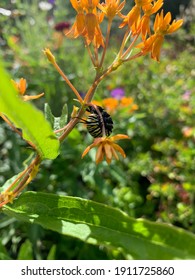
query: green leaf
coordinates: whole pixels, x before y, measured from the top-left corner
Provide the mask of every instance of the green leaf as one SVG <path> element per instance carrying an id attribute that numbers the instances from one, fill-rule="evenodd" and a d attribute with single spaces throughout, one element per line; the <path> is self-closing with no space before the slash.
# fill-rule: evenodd
<path id="1" fill-rule="evenodd" d="M 68 108 L 67 104 L 64 104 L 63 108 L 62 109 L 62 113 L 60 119 L 60 128 L 62 128 L 67 124 L 68 116 Z"/>
<path id="2" fill-rule="evenodd" d="M 47 258 L 47 260 L 55 260 L 56 250 L 56 245 L 55 244 L 50 248 Z"/>
<path id="3" fill-rule="evenodd" d="M 19 251 L 17 259 L 20 260 L 33 260 L 33 251 L 31 242 L 27 239 L 21 246 Z"/>
<path id="4" fill-rule="evenodd" d="M 20 173 L 16 175 L 15 175 L 6 181 L 0 188 L 0 192 L 4 192 L 14 181 L 19 175 Z M 17 182 L 14 186 L 16 187 L 18 183 Z"/>
<path id="5" fill-rule="evenodd" d="M 11 260 L 11 259 L 7 252 L 5 248 L 2 244 L 1 239 L 0 241 L 0 260 Z"/>
<path id="6" fill-rule="evenodd" d="M 46 120 L 50 123 L 50 124 L 53 129 L 54 123 L 54 117 L 52 113 L 51 109 L 48 103 L 45 103 L 44 106 L 44 112 Z"/>
<path id="7" fill-rule="evenodd" d="M 117 209 L 98 203 L 80 198 L 68 197 L 50 194 L 31 192 L 26 192 L 19 197 L 12 205 L 7 205 L 3 207 L 3 212 L 8 215 L 23 221 L 39 224 L 45 228 L 80 239 L 87 243 L 99 245 L 111 246 L 117 248 L 122 248 L 124 253 L 130 255 L 135 259 L 195 259 L 195 236 L 184 230 L 170 225 L 151 222 L 143 219 L 134 219 Z"/>
<path id="8" fill-rule="evenodd" d="M 35 145 L 38 152 L 41 156 L 43 158 L 53 159 L 57 157 L 59 153 L 59 142 L 52 130 L 49 124 L 45 119 L 43 113 L 37 109 L 31 104 L 23 101 L 19 98 L 12 85 L 9 78 L 0 65 L 0 112 L 6 115 L 9 119 L 14 125 L 22 130 L 23 138 L 31 142 Z"/>
<path id="9" fill-rule="evenodd" d="M 54 131 L 63 128 L 67 123 L 68 115 L 68 111 L 67 104 L 64 105 L 62 111 L 61 116 L 59 117 L 55 117 L 52 112 L 50 107 L 46 102 L 44 110 L 45 114 L 45 117 L 51 125 Z M 60 132 L 56 134 L 58 135 L 58 136 L 62 134 L 62 132 Z"/>

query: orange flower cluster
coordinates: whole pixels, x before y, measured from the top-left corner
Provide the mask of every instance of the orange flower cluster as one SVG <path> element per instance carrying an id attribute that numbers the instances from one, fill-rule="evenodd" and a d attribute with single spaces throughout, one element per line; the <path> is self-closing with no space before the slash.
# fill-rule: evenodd
<path id="1" fill-rule="evenodd" d="M 110 22 L 117 15 L 119 15 L 125 4 L 124 0 L 121 4 L 119 0 L 106 0 L 105 3 L 100 4 L 98 0 L 70 0 L 73 7 L 77 12 L 76 19 L 72 27 L 66 34 L 69 37 L 76 38 L 80 36 L 84 37 L 88 45 L 92 42 L 98 49 L 101 45 L 104 49 L 105 46 L 104 39 L 100 26 L 100 24 L 103 20 L 106 15 Z"/>
<path id="2" fill-rule="evenodd" d="M 170 34 L 176 31 L 180 28 L 183 23 L 183 19 L 179 20 L 175 21 L 175 19 L 171 24 L 171 14 L 169 11 L 164 17 L 163 11 L 163 9 L 160 14 L 157 14 L 155 19 L 154 26 L 154 34 L 149 37 L 136 47 L 141 48 L 143 55 L 148 54 L 146 53 L 151 53 L 151 57 L 156 60 L 159 61 L 160 56 L 160 52 L 164 38 L 165 34 Z"/>
<path id="3" fill-rule="evenodd" d="M 135 0 L 135 5 L 132 9 L 127 15 L 122 17 L 124 18 L 122 23 L 119 27 L 121 28 L 127 25 L 130 30 L 134 36 L 141 34 L 143 42 L 136 47 L 141 49 L 142 55 L 149 53 L 151 53 L 151 57 L 155 60 L 159 61 L 160 55 L 160 50 L 166 34 L 170 34 L 176 31 L 180 28 L 183 23 L 183 19 L 175 21 L 175 19 L 171 24 L 171 13 L 169 12 L 164 16 L 163 10 L 161 10 L 161 13 L 156 15 L 154 24 L 153 28 L 154 30 L 154 34 L 151 34 L 150 23 L 150 19 L 151 15 L 155 14 L 161 8 L 163 4 L 163 0 L 156 0 L 158 1 L 150 0 Z"/>
<path id="4" fill-rule="evenodd" d="M 138 110 L 138 105 L 134 103 L 134 99 L 131 97 L 123 97 L 119 100 L 115 98 L 111 97 L 107 98 L 106 98 L 100 101 L 93 100 L 93 104 L 101 106 L 109 113 L 115 113 L 119 110 L 122 109 L 127 109 L 130 113 L 134 111 Z"/>
<path id="5" fill-rule="evenodd" d="M 66 34 L 67 36 L 71 37 L 76 38 L 79 36 L 83 36 L 86 40 L 88 44 L 92 42 L 92 40 L 97 47 L 101 46 L 104 47 L 104 42 L 102 33 L 100 28 L 100 24 L 103 19 L 102 14 L 98 14 L 97 11 L 97 5 L 99 4 L 99 0 L 70 0 L 71 3 L 74 9 L 76 10 L 77 14 L 76 19 L 72 27 Z"/>
<path id="6" fill-rule="evenodd" d="M 141 37 L 143 42 L 136 47 L 141 49 L 141 56 L 151 52 L 151 57 L 159 62 L 160 51 L 165 35 L 172 33 L 179 29 L 183 22 L 183 20 L 179 20 L 171 22 L 171 14 L 167 13 L 164 17 L 163 10 L 159 13 L 156 16 L 153 28 L 154 32 L 153 35 L 150 26 L 150 18 L 152 15 L 157 13 L 163 4 L 163 0 L 134 0 L 135 4 L 126 16 L 121 13 L 121 12 L 125 5 L 125 1 L 121 2 L 120 0 L 105 0 L 105 3 L 102 3 L 98 0 L 70 0 L 73 7 L 77 12 L 76 19 L 71 29 L 65 34 L 70 37 L 75 38 L 79 36 L 84 37 L 88 46 L 92 41 L 96 48 L 102 47 L 106 48 L 105 42 L 100 25 L 106 15 L 110 23 L 115 16 L 119 16 L 123 21 L 119 26 L 119 28 L 127 27 L 133 36 Z"/>
<path id="7" fill-rule="evenodd" d="M 22 78 L 21 78 L 19 82 L 17 82 L 13 80 L 11 80 L 12 83 L 14 87 L 18 93 L 21 97 L 23 101 L 27 101 L 40 98 L 41 97 L 45 94 L 43 93 L 42 93 L 38 95 L 29 96 L 27 95 L 24 96 L 24 95 L 26 91 L 26 79 Z"/>
<path id="8" fill-rule="evenodd" d="M 121 28 L 127 25 L 134 35 L 138 32 L 140 32 L 140 28 L 141 29 L 143 37 L 145 38 L 147 34 L 150 34 L 150 16 L 155 13 L 161 8 L 163 4 L 163 0 L 154 1 L 152 0 L 135 0 L 135 5 L 129 13 L 125 16 L 123 16 L 124 19 L 120 27 Z"/>

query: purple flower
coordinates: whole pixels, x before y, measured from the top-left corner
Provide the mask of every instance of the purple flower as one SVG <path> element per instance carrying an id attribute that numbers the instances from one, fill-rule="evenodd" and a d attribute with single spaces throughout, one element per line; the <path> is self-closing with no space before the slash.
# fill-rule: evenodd
<path id="1" fill-rule="evenodd" d="M 182 95 L 182 99 L 186 101 L 189 101 L 191 93 L 192 92 L 188 90 Z"/>
<path id="2" fill-rule="evenodd" d="M 111 91 L 111 96 L 116 99 L 119 100 L 123 97 L 125 96 L 125 92 L 123 88 L 116 88 Z"/>
<path id="3" fill-rule="evenodd" d="M 79 92 L 80 96 L 83 98 L 84 98 L 86 94 L 84 92 L 80 91 Z"/>
<path id="4" fill-rule="evenodd" d="M 48 4 L 49 3 L 53 5 L 55 4 L 55 0 L 48 0 Z"/>
<path id="5" fill-rule="evenodd" d="M 57 23 L 54 27 L 56 31 L 64 31 L 62 30 L 66 29 L 70 27 L 70 23 L 68 22 L 61 22 Z"/>

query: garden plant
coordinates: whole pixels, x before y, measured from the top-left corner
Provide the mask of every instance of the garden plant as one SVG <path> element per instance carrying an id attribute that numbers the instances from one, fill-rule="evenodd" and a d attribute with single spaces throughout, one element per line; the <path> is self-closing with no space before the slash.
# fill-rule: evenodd
<path id="1" fill-rule="evenodd" d="M 47 62 L 47 67 L 62 86 L 55 95 L 50 86 L 48 98 L 46 86 L 43 93 L 28 95 L 28 78 L 32 79 L 31 75 L 37 75 L 36 80 L 41 79 L 38 67 L 34 70 L 32 61 L 20 51 L 20 43 L 13 44 L 13 36 L 7 40 L 9 48 L 15 53 L 17 59 L 26 61 L 32 73 L 27 73 L 27 77 L 9 77 L 1 62 L 0 75 L 0 112 L 2 131 L 7 129 L 10 135 L 15 133 L 12 149 L 21 150 L 20 161 L 24 165 L 16 168 L 18 174 L 12 174 L 11 178 L 3 178 L 0 197 L 1 214 L 3 218 L 2 229 L 18 221 L 54 232 L 68 239 L 76 240 L 73 246 L 79 242 L 87 245 L 96 250 L 102 246 L 107 253 L 106 258 L 145 259 L 194 259 L 195 255 L 194 192 L 194 179 L 190 177 L 194 153 L 190 149 L 194 144 L 193 113 L 189 103 L 191 92 L 187 89 L 181 100 L 177 102 L 176 92 L 169 92 L 169 86 L 164 85 L 164 94 L 160 82 L 155 78 L 156 95 L 150 92 L 150 83 L 156 74 L 156 64 L 160 68 L 163 45 L 166 36 L 179 30 L 183 23 L 183 19 L 173 20 L 170 12 L 165 14 L 163 10 L 163 0 L 134 0 L 131 9 L 126 1 L 114 0 L 69 0 L 69 8 L 75 19 L 71 25 L 67 20 L 56 25 L 57 34 L 53 42 L 48 43 L 41 52 L 40 67 Z M 74 79 L 66 72 L 67 60 L 74 65 L 75 54 L 71 56 L 71 43 L 77 48 L 75 41 L 79 42 L 86 68 L 77 62 Z M 28 238 L 23 244 L 19 252 L 20 258 L 41 258 L 38 251 L 34 252 Z M 139 93 L 138 97 L 133 97 L 133 91 L 136 87 L 136 76 L 133 72 L 138 66 L 144 83 L 140 85 L 145 95 Z M 62 258 L 55 245 L 47 254 L 47 258 Z M 66 93 L 60 116 L 54 116 L 62 102 L 58 99 L 57 94 L 61 97 L 62 92 Z M 0 242 L 1 258 L 9 258 L 5 244 Z M 44 106 L 44 113 L 32 103 L 41 102 L 45 97 L 48 102 Z M 63 44 L 70 44 L 64 59 L 61 55 Z M 159 215 L 148 218 L 155 210 L 156 203 L 159 203 Z M 164 54 L 164 65 L 168 64 L 170 73 L 174 72 Z M 180 212 L 180 220 L 174 212 L 174 202 Z M 91 258 L 104 258 L 104 253 L 98 253 Z M 146 200 L 143 214 L 141 210 L 144 196 Z M 156 110 L 153 106 L 153 100 L 160 106 Z M 1 145 L 5 143 L 6 136 L 2 136 Z M 161 123 L 161 118 L 168 118 L 166 123 Z M 29 256 L 25 255 L 25 248 L 30 250 Z M 138 185 L 143 182 L 143 188 L 140 192 Z M 126 90 L 130 83 L 132 92 Z M 174 200 L 176 196 L 180 200 L 177 204 Z M 151 111 L 155 116 L 154 122 L 151 117 Z M 148 152 L 148 146 L 152 147 L 152 151 Z M 182 173 L 187 162 L 190 163 Z M 82 192 L 84 184 L 87 188 Z M 164 80 L 169 78 L 164 74 Z M 86 258 L 91 257 L 88 252 Z M 191 80 L 188 85 L 192 87 Z M 114 196 L 108 194 L 114 192 Z"/>

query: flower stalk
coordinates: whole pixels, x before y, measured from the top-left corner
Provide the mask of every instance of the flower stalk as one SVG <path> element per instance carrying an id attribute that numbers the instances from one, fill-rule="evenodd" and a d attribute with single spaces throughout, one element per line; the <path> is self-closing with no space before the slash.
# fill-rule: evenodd
<path id="1" fill-rule="evenodd" d="M 163 0 L 134 0 L 134 5 L 130 11 L 125 15 L 121 12 L 125 6 L 125 1 L 117 0 L 106 0 L 102 3 L 98 0 L 70 0 L 71 5 L 76 12 L 75 20 L 71 28 L 66 31 L 65 35 L 69 38 L 75 39 L 80 37 L 82 38 L 92 64 L 96 73 L 94 80 L 83 98 L 81 96 L 79 92 L 71 82 L 56 61 L 55 57 L 49 49 L 45 48 L 44 53 L 76 97 L 80 104 L 80 109 L 76 113 L 64 127 L 53 132 L 63 131 L 58 138 L 61 144 L 83 116 L 85 113 L 87 106 L 91 106 L 97 88 L 101 81 L 103 80 L 123 64 L 136 59 L 147 54 L 151 54 L 151 58 L 159 62 L 161 49 L 165 35 L 168 35 L 178 30 L 182 25 L 183 19 L 171 22 L 171 13 L 164 15 L 163 10 L 158 13 L 163 4 Z M 92 144 L 87 147 L 82 154 L 82 159 L 93 148 L 97 149 L 95 162 L 99 164 L 105 159 L 109 165 L 113 159 L 118 160 L 120 155 L 125 158 L 125 153 L 121 147 L 116 142 L 123 139 L 129 139 L 128 135 L 119 134 L 112 136 L 106 136 L 103 132 L 103 136 L 95 138 Z M 42 158 L 37 152 L 35 144 L 28 141 L 25 141 L 32 147 L 36 154 L 29 166 L 23 170 L 4 192 L 0 194 L 0 207 L 10 202 L 21 193 L 21 192 L 33 179 L 37 174 Z M 109 48 L 110 38 L 114 20 L 117 16 L 122 21 L 118 28 L 122 29 L 125 28 L 123 38 L 117 55 L 109 65 L 105 65 L 105 60 L 107 52 Z M 24 102 L 42 97 L 44 93 L 33 96 L 25 95 L 26 91 L 26 80 L 21 78 L 19 82 L 12 81 L 13 84 L 20 97 Z M 22 132 L 15 127 L 7 118 L 3 113 L 0 113 L 1 118 L 12 128 L 15 133 L 22 137 Z M 108 21 L 106 33 L 104 37 L 102 25 L 101 24 L 107 18 Z M 150 18 L 155 15 L 153 27 L 150 22 Z M 124 104 L 133 101 L 127 100 L 123 99 Z M 134 110 L 138 109 L 134 106 Z M 105 133 L 105 126 L 103 130 Z"/>

